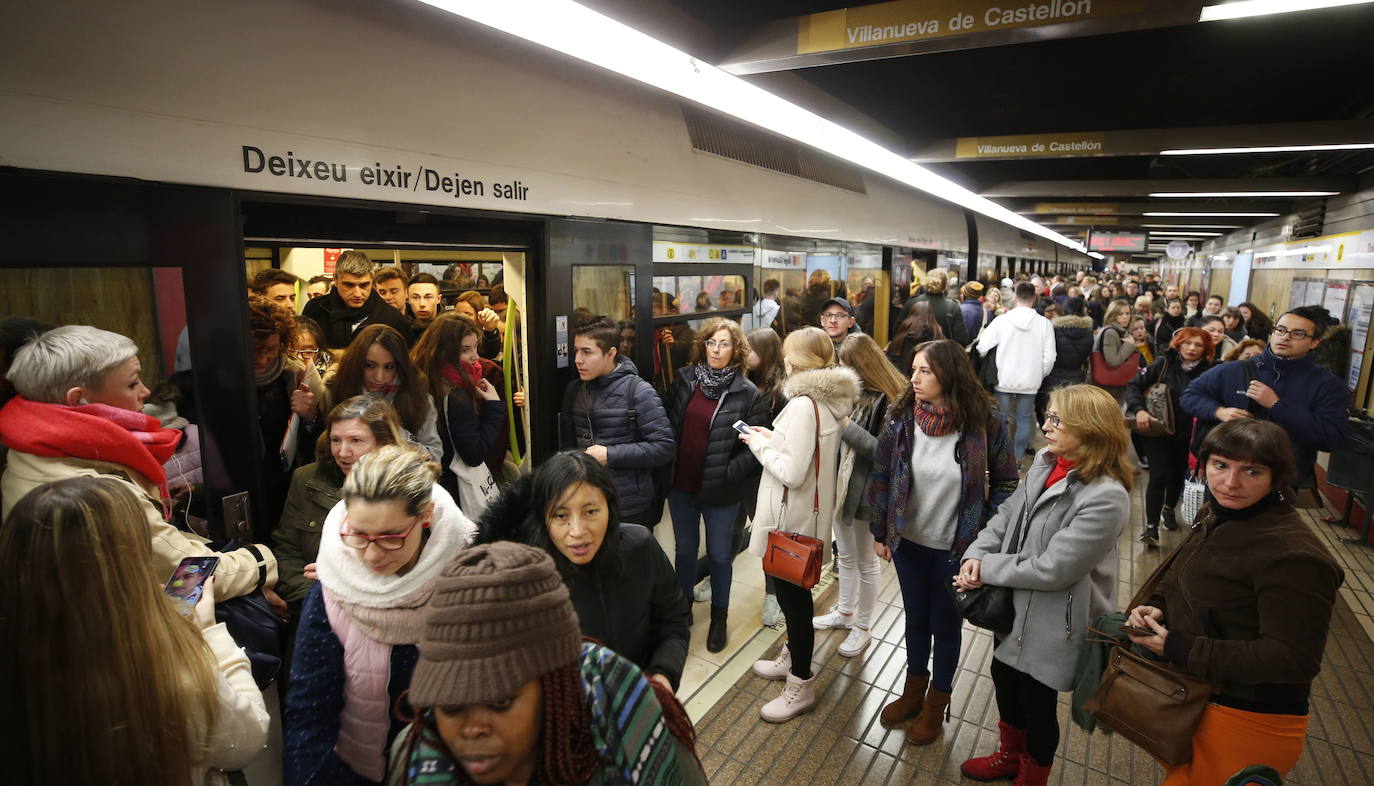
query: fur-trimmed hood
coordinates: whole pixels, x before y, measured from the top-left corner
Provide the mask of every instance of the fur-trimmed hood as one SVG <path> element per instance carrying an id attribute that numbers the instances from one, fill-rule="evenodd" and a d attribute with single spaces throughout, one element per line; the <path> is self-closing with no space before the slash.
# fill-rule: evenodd
<path id="1" fill-rule="evenodd" d="M 783 384 L 783 395 L 788 399 L 805 396 L 828 408 L 837 420 L 847 416 L 853 409 L 862 389 L 860 378 L 854 370 L 842 365 L 793 373 Z"/>
<path id="2" fill-rule="evenodd" d="M 1057 329 L 1063 328 L 1072 329 L 1077 328 L 1093 330 L 1093 322 L 1091 318 L 1086 316 L 1068 315 L 1064 315 L 1051 320 L 1053 327 Z"/>

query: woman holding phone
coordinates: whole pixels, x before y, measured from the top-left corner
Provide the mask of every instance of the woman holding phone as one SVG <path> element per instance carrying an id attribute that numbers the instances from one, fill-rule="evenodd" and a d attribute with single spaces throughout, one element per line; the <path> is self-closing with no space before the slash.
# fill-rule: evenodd
<path id="1" fill-rule="evenodd" d="M 0 735 L 0 753 L 5 763 L 8 784 L 101 783 L 182 786 L 189 783 L 227 783 L 221 770 L 241 770 L 265 748 L 270 720 L 247 658 L 215 616 L 214 578 L 207 580 L 193 609 L 161 591 L 169 576 L 156 574 L 141 500 L 112 477 L 80 477 L 40 485 L 20 500 L 0 528 L 0 569 L 13 583 L 0 597 L 0 700 L 14 732 Z M 61 565 L 61 592 L 54 589 L 53 566 Z"/>

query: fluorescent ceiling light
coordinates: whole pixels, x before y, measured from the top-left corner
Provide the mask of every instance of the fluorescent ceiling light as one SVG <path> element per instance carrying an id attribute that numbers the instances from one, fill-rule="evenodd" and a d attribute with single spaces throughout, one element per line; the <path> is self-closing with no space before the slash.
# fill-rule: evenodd
<path id="1" fill-rule="evenodd" d="M 1240 2 L 1232 2 L 1207 6 L 1201 10 L 1199 21 L 1205 22 L 1302 11 L 1367 3 L 1372 0 L 1245 0 Z"/>
<path id="2" fill-rule="evenodd" d="M 1084 253 L 1084 246 L 975 193 L 842 126 L 606 16 L 568 0 L 420 0 L 426 4 L 560 52 L 633 79 L 814 148 L 957 205 Z"/>
<path id="3" fill-rule="evenodd" d="M 1143 216 L 1162 217 L 1278 217 L 1281 213 L 1275 212 L 1144 212 Z"/>
<path id="4" fill-rule="evenodd" d="M 1374 143 L 1353 143 L 1349 144 L 1331 144 L 1220 148 L 1174 149 L 1161 151 L 1159 155 L 1201 155 L 1224 154 L 1333 151 L 1367 149 L 1374 148 Z"/>
<path id="5" fill-rule="evenodd" d="M 1232 229 L 1243 228 L 1239 225 L 1200 224 L 1142 224 L 1141 227 L 1149 229 Z"/>
<path id="6" fill-rule="evenodd" d="M 1201 232 L 1197 231 L 1189 232 L 1165 231 L 1150 231 L 1148 234 L 1152 236 L 1168 236 L 1191 237 L 1213 237 L 1223 235 L 1219 232 Z"/>
<path id="7" fill-rule="evenodd" d="M 1147 194 L 1152 198 L 1241 198 L 1264 197 L 1321 197 L 1337 195 L 1341 192 L 1331 191 L 1238 191 L 1234 192 L 1158 192 Z"/>
<path id="8" fill-rule="evenodd" d="M 1089 252 L 1088 255 L 1089 257 L 1100 260 L 1105 258 L 1104 254 L 1097 252 Z"/>

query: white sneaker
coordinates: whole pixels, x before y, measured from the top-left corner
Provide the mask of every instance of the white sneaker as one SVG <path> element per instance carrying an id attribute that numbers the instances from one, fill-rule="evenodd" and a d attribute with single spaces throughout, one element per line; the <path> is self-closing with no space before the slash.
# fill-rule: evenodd
<path id="1" fill-rule="evenodd" d="M 763 602 L 762 611 L 762 624 L 767 627 L 774 627 L 778 625 L 781 615 L 780 607 L 774 595 L 770 594 L 766 594 Z"/>
<path id="2" fill-rule="evenodd" d="M 850 628 L 853 620 L 853 614 L 845 615 L 840 613 L 837 607 L 833 607 L 827 614 L 819 616 L 813 618 L 813 627 L 818 630 L 833 629 L 841 629 Z"/>
<path id="3" fill-rule="evenodd" d="M 696 602 L 708 602 L 711 598 L 711 588 L 709 577 L 698 584 L 693 591 L 693 600 Z"/>
<path id="4" fill-rule="evenodd" d="M 854 625 L 838 648 L 838 652 L 842 657 L 850 658 L 858 655 L 864 651 L 871 641 L 870 631 Z"/>
<path id="5" fill-rule="evenodd" d="M 789 676 L 792 663 L 790 652 L 785 644 L 777 657 L 772 660 L 759 660 L 754 663 L 752 669 L 755 674 L 765 679 L 772 680 L 781 680 Z"/>
<path id="6" fill-rule="evenodd" d="M 786 683 L 780 696 L 763 705 L 760 712 L 761 718 L 768 723 L 783 723 L 811 709 L 816 704 L 815 685 L 815 673 L 809 680 L 803 680 L 789 673 L 786 677 Z"/>

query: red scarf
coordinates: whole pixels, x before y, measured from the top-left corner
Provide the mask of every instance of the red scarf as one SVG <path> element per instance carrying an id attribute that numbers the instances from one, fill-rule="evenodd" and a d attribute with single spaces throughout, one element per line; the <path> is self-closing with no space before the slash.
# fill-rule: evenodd
<path id="1" fill-rule="evenodd" d="M 162 465 L 173 455 L 181 440 L 181 431 L 173 429 L 163 429 L 156 418 L 136 412 L 99 404 L 70 406 L 35 402 L 16 395 L 0 411 L 0 441 L 10 449 L 39 456 L 59 458 L 67 457 L 108 462 L 127 467 L 162 489 L 165 497 L 166 476 Z"/>
<path id="2" fill-rule="evenodd" d="M 440 374 L 445 381 L 455 386 L 474 388 L 483 378 L 483 366 L 480 361 L 472 364 L 462 363 L 457 364 L 443 363 L 440 367 Z M 469 381 L 467 385 L 463 384 L 464 377 Z"/>
<path id="3" fill-rule="evenodd" d="M 1044 488 L 1048 489 L 1057 482 L 1067 476 L 1068 472 L 1076 466 L 1076 462 L 1071 462 L 1061 456 L 1057 458 L 1056 464 L 1049 475 Z"/>

